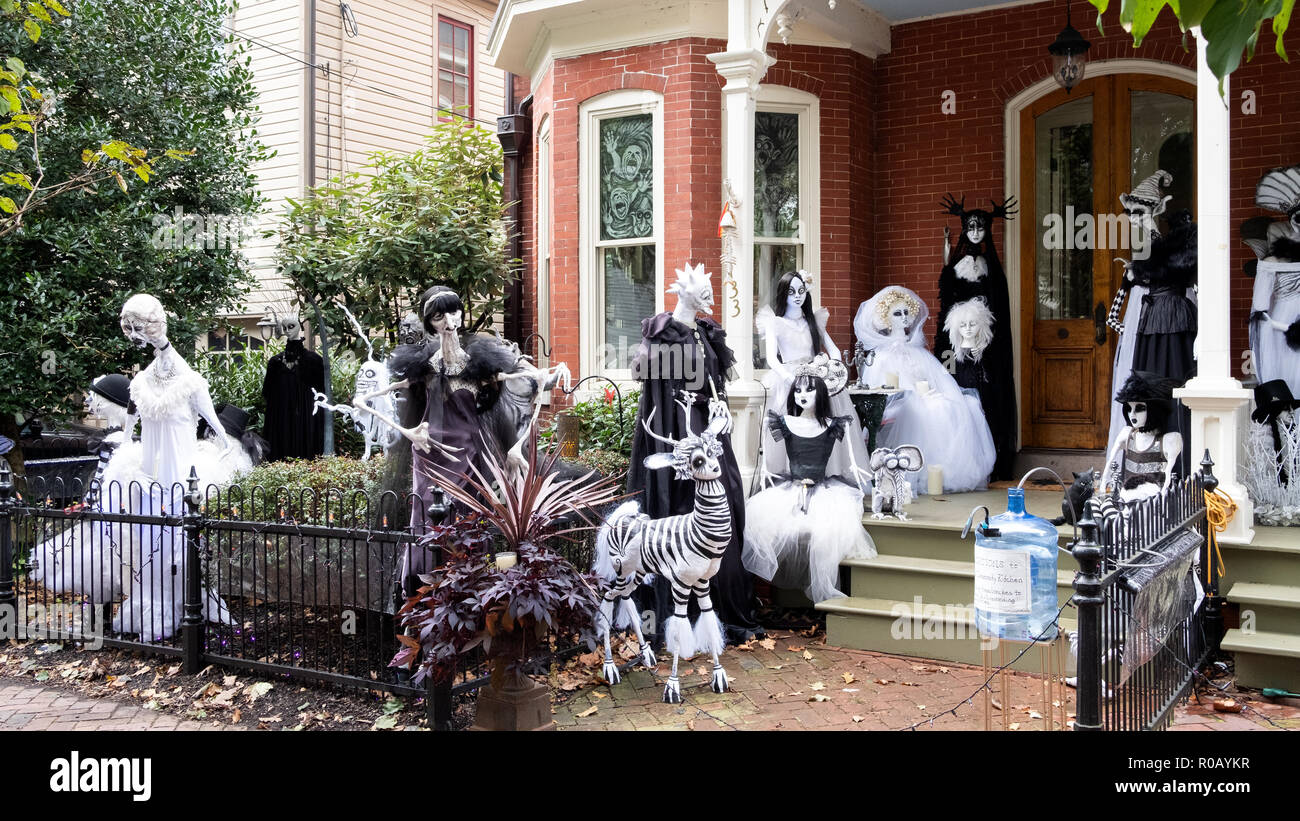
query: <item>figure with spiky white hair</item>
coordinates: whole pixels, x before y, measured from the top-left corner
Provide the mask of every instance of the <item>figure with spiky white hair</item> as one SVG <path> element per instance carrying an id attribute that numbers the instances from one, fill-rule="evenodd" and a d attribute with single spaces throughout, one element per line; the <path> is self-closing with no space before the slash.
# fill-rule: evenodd
<path id="1" fill-rule="evenodd" d="M 631 464 L 639 466 L 651 455 L 670 451 L 665 440 L 684 440 L 690 430 L 706 430 L 714 420 L 721 420 L 717 440 L 722 445 L 720 480 L 726 492 L 731 518 L 731 539 L 711 584 L 712 601 L 730 642 L 746 641 L 761 629 L 756 620 L 751 576 L 742 564 L 745 492 L 731 442 L 731 420 L 726 391 L 727 375 L 736 360 L 721 326 L 711 317 L 714 301 L 711 277 L 702 265 L 685 265 L 668 291 L 678 299 L 674 309 L 642 320 L 642 337 L 631 368 L 642 389 L 638 417 L 647 424 L 636 426 L 631 452 Z M 695 507 L 695 486 L 663 471 L 632 470 L 627 489 L 638 496 L 642 511 L 653 519 L 685 514 Z M 656 580 L 653 596 L 642 601 L 642 610 L 654 607 L 654 624 L 646 624 L 662 644 L 665 621 L 675 610 L 668 581 Z"/>

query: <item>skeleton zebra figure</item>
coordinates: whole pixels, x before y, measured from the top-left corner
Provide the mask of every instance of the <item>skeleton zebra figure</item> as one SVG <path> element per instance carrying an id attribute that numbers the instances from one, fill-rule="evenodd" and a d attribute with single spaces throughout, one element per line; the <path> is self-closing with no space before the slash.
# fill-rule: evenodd
<path id="1" fill-rule="evenodd" d="M 376 358 L 371 340 L 353 314 L 344 306 L 339 306 L 350 321 L 359 337 L 367 346 L 367 359 L 359 366 L 355 380 L 353 404 L 330 404 L 325 394 L 313 389 L 314 398 L 313 415 L 318 410 L 337 412 L 351 418 L 356 431 L 363 434 L 365 447 L 362 462 L 369 459 L 374 448 L 381 448 L 385 455 L 400 437 L 399 429 L 390 421 L 396 410 L 391 395 L 381 392 L 390 385 L 389 371 L 382 359 Z"/>
<path id="2" fill-rule="evenodd" d="M 654 519 L 641 513 L 637 501 L 623 503 L 607 519 L 598 533 L 594 571 L 612 585 L 604 594 L 597 626 L 604 638 L 605 656 L 602 674 L 612 686 L 621 680 L 610 649 L 610 629 L 630 623 L 635 631 L 645 667 L 653 668 L 657 662 L 654 652 L 642 635 L 638 614 L 630 597 L 637 586 L 659 573 L 670 581 L 675 609 L 665 626 L 667 650 L 673 654 L 672 668 L 663 693 L 664 703 L 681 703 L 678 657 L 690 658 L 697 652 L 710 652 L 713 662 L 712 690 L 719 693 L 728 691 L 728 679 L 718 659 L 725 645 L 722 630 L 710 598 L 710 579 L 716 574 L 732 535 L 731 514 L 721 475 L 722 444 L 716 439 L 730 421 L 728 417 L 715 418 L 701 434 L 691 432 L 689 407 L 679 402 L 686 414 L 687 436 L 679 441 L 659 436 L 650 430 L 653 413 L 642 424 L 652 437 L 672 446 L 673 451 L 649 455 L 643 462 L 647 469 L 673 468 L 676 479 L 695 481 L 694 508 L 690 513 Z M 689 599 L 694 594 L 700 610 L 693 632 L 687 617 Z"/>

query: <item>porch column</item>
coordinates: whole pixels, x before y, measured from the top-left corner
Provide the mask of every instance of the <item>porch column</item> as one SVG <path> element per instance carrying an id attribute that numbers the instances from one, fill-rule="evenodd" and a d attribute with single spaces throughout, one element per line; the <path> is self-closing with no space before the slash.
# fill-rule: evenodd
<path id="1" fill-rule="evenodd" d="M 1190 453 L 1193 470 L 1209 447 L 1220 489 L 1237 502 L 1238 510 L 1222 539 L 1247 544 L 1253 537 L 1253 504 L 1240 480 L 1239 457 L 1247 428 L 1245 411 L 1251 395 L 1231 373 L 1229 309 L 1230 173 L 1229 113 L 1224 100 L 1230 99 L 1227 77 L 1223 82 L 1223 98 L 1219 95 L 1217 78 L 1211 73 L 1206 58 L 1207 43 L 1198 27 L 1193 30 L 1197 46 L 1197 136 L 1198 290 L 1197 375 L 1174 394 L 1191 410 L 1192 424 Z"/>
<path id="2" fill-rule="evenodd" d="M 753 348 L 753 237 L 755 96 L 762 76 L 775 60 L 757 48 L 736 48 L 737 41 L 745 38 L 747 26 L 734 26 L 729 51 L 708 55 L 726 82 L 722 90 L 725 139 L 723 177 L 730 185 L 734 198 L 732 211 L 736 224 L 734 247 L 735 261 L 729 278 L 718 283 L 717 309 L 727 333 L 728 343 L 737 356 L 736 380 L 728 385 L 729 402 L 735 419 L 733 446 L 746 488 L 756 469 L 755 459 L 762 422 L 765 389 L 754 377 Z M 726 198 L 725 186 L 719 192 L 718 206 L 719 212 Z M 732 2 L 733 7 L 748 4 Z"/>

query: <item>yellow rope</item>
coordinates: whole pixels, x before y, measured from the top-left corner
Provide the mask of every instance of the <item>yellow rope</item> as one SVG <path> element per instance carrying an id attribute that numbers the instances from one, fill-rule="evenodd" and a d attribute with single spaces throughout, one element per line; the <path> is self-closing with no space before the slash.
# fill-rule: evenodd
<path id="1" fill-rule="evenodd" d="M 1225 565 L 1219 548 L 1217 534 L 1225 531 L 1229 523 L 1237 511 L 1237 505 L 1232 498 L 1221 490 L 1217 489 L 1213 492 L 1205 491 L 1206 509 L 1207 514 L 1209 550 L 1207 554 L 1211 561 L 1217 561 L 1219 579 L 1225 575 Z M 1210 567 L 1207 561 L 1206 572 L 1206 584 L 1210 584 Z"/>

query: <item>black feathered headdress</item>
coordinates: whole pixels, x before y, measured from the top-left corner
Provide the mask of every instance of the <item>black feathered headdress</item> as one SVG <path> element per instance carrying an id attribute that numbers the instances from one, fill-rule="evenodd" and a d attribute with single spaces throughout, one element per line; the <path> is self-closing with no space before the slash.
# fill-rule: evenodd
<path id="1" fill-rule="evenodd" d="M 959 218 L 961 225 L 954 253 L 950 258 L 950 263 L 954 263 L 964 256 L 984 256 L 996 260 L 997 256 L 992 237 L 992 223 L 994 219 L 1011 220 L 1018 212 L 1018 204 L 1014 196 L 1008 198 L 1000 205 L 990 198 L 991 210 L 965 208 L 964 197 L 959 201 L 950 194 L 946 194 L 941 203 L 942 210 Z M 983 241 L 977 244 L 970 242 L 966 235 L 968 229 L 976 226 L 983 228 L 985 235 Z"/>

